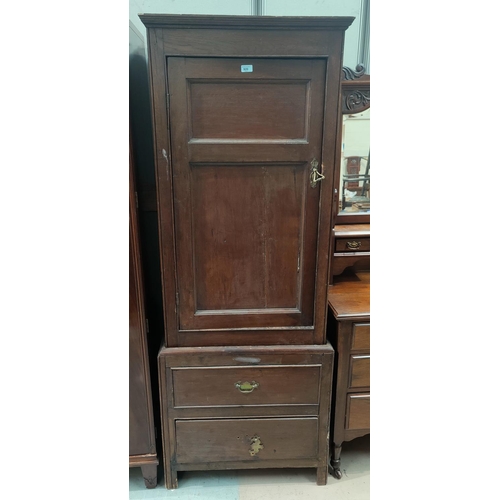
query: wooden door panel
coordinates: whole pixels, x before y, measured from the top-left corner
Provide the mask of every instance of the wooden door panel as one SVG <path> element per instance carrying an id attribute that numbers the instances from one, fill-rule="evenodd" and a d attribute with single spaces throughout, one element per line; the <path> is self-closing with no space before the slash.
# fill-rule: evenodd
<path id="1" fill-rule="evenodd" d="M 314 329 L 314 306 L 320 187 L 312 188 L 310 184 L 311 159 L 321 160 L 322 126 L 324 101 L 325 61 L 320 59 L 289 60 L 271 59 L 251 59 L 179 58 L 168 58 L 168 89 L 170 96 L 170 118 L 176 247 L 179 333 L 203 331 L 204 335 L 225 329 L 258 331 L 286 328 L 310 331 Z M 252 65 L 253 72 L 241 73 L 241 65 Z"/>
<path id="2" fill-rule="evenodd" d="M 251 82 L 238 80 L 202 81 L 190 82 L 188 93 L 188 107 L 190 111 L 190 143 L 202 139 L 223 139 L 239 142 L 251 140 L 268 140 L 272 142 L 287 140 L 306 140 L 308 120 L 309 82 L 304 80 L 294 81 L 264 81 L 260 80 Z"/>
<path id="3" fill-rule="evenodd" d="M 298 269 L 302 238 L 305 165 L 240 165 L 233 165 L 193 167 L 192 172 L 193 200 L 193 227 L 196 306 L 196 312 L 232 309 L 300 308 Z"/>

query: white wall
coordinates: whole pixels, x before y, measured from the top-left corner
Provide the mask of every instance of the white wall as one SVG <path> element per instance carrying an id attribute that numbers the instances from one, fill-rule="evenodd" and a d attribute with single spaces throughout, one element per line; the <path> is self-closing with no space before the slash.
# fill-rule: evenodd
<path id="1" fill-rule="evenodd" d="M 358 62 L 358 48 L 362 0 L 262 0 L 263 4 L 263 15 L 284 16 L 353 16 L 357 17 L 345 33 L 344 58 L 343 65 L 354 69 Z"/>
<path id="2" fill-rule="evenodd" d="M 161 14 L 196 14 L 219 15 L 252 15 L 254 6 L 253 0 L 129 0 L 129 13 L 131 22 L 136 26 L 146 41 L 146 29 L 136 14 L 142 13 Z"/>
<path id="3" fill-rule="evenodd" d="M 344 54 L 344 66 L 348 66 L 354 69 L 359 61 L 358 57 L 360 38 L 361 18 L 364 0 L 231 0 L 129 0 L 129 12 L 130 20 L 146 40 L 146 29 L 138 17 L 138 13 L 203 14 L 224 15 L 253 15 L 256 11 L 257 5 L 261 6 L 262 15 L 283 16 L 353 16 L 357 18 L 346 32 Z"/>

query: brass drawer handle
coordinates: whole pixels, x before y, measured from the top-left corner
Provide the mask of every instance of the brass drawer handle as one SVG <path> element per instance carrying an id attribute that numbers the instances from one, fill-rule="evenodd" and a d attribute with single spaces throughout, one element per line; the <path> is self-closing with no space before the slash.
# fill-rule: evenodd
<path id="1" fill-rule="evenodd" d="M 243 382 L 243 383 L 240 381 L 236 383 L 235 382 L 235 386 L 240 392 L 245 393 L 250 393 L 259 386 L 259 383 L 255 382 L 256 381 L 248 382 Z"/>
<path id="2" fill-rule="evenodd" d="M 347 241 L 346 243 L 348 248 L 351 249 L 357 249 L 361 246 L 361 242 L 359 241 Z"/>

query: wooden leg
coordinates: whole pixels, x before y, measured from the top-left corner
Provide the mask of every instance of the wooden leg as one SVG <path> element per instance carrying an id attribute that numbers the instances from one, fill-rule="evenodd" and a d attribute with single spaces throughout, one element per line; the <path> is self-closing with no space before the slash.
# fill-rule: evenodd
<path id="1" fill-rule="evenodd" d="M 341 479 L 342 475 L 340 468 L 340 457 L 342 445 L 334 445 L 334 453 L 332 459 L 332 466 L 333 470 L 332 475 L 337 479 Z"/>
<path id="2" fill-rule="evenodd" d="M 322 486 L 320 485 L 325 485 L 327 484 L 328 470 L 328 466 L 326 465 L 327 466 L 322 466 L 317 468 L 317 485 Z"/>
<path id="3" fill-rule="evenodd" d="M 150 489 L 157 487 L 157 466 L 154 464 L 149 464 L 147 465 L 141 465 L 141 469 L 145 484 L 146 488 Z"/>
<path id="4" fill-rule="evenodd" d="M 178 487 L 177 471 L 173 469 L 169 466 L 167 465 L 165 468 L 165 478 L 166 478 L 165 482 L 166 488 L 170 490 L 179 488 Z"/>

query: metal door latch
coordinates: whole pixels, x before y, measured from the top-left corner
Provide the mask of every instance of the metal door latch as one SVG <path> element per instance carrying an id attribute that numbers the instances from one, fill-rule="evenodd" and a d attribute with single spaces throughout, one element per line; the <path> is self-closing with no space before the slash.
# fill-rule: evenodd
<path id="1" fill-rule="evenodd" d="M 311 162 L 311 166 L 310 183 L 312 188 L 316 187 L 317 183 L 326 178 L 325 177 L 325 176 L 318 171 L 318 165 L 319 165 L 318 161 L 314 158 Z"/>

